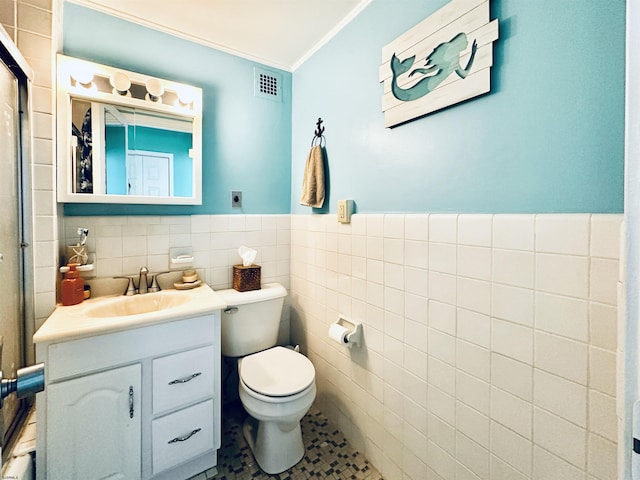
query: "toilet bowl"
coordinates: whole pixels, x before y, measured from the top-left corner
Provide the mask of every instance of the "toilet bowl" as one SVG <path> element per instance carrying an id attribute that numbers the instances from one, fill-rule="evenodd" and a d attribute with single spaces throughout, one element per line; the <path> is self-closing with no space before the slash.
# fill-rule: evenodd
<path id="1" fill-rule="evenodd" d="M 261 290 L 245 292 L 230 290 L 217 291 L 229 306 L 222 313 L 221 335 L 222 355 L 238 358 L 239 390 L 240 399 L 249 416 L 243 426 L 243 434 L 249 445 L 259 466 L 268 474 L 276 474 L 285 471 L 300 461 L 304 455 L 304 448 L 300 426 L 300 421 L 310 408 L 316 396 L 315 370 L 310 360 L 296 351 L 276 345 L 281 313 L 286 291 L 280 284 L 264 284 Z"/>
<path id="2" fill-rule="evenodd" d="M 299 423 L 311 406 L 316 396 L 315 371 L 310 361 L 302 355 L 292 350 L 281 347 L 275 347 L 240 359 L 238 363 L 239 378 L 239 392 L 241 401 L 249 416 L 243 426 L 243 433 L 253 452 L 257 462 L 266 473 L 275 474 L 286 470 L 300 461 L 304 455 L 304 447 Z"/>

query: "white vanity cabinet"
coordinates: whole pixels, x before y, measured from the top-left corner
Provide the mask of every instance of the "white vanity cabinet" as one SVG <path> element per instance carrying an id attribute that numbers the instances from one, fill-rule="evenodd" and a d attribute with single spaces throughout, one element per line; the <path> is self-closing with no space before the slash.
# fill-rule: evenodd
<path id="1" fill-rule="evenodd" d="M 141 419 L 140 408 L 141 374 L 140 364 L 131 365 L 52 384 L 48 388 L 48 402 L 49 410 L 47 426 L 47 478 L 74 478 L 78 479 L 105 478 L 140 479 L 140 459 Z M 80 452 L 70 456 L 68 452 Z"/>
<path id="2" fill-rule="evenodd" d="M 214 467 L 221 438 L 220 341 L 220 310 L 207 314 L 80 338 L 67 338 L 36 342 L 36 356 L 46 367 L 45 390 L 37 395 L 37 480 L 87 480 L 108 478 L 134 480 L 182 480 Z"/>

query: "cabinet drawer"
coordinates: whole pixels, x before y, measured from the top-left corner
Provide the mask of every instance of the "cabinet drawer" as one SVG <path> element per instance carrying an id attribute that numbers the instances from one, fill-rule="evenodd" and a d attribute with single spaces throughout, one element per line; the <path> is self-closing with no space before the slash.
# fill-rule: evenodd
<path id="1" fill-rule="evenodd" d="M 155 474 L 189 460 L 214 448 L 214 409 L 213 400 L 209 400 L 152 421 L 152 443 L 153 473 Z"/>
<path id="2" fill-rule="evenodd" d="M 206 397 L 214 396 L 214 349 L 212 345 L 159 358 L 153 359 L 153 410 L 154 414 L 160 413 Z"/>

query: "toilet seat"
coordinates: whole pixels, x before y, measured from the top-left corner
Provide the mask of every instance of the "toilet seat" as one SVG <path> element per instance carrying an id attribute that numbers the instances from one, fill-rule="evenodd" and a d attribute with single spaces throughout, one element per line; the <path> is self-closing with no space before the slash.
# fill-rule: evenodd
<path id="1" fill-rule="evenodd" d="M 270 397 L 288 397 L 301 392 L 308 388 L 315 380 L 315 370 L 311 361 L 302 354 L 286 348 L 277 346 L 242 358 L 239 371 L 242 382 L 250 389 L 259 394 Z"/>

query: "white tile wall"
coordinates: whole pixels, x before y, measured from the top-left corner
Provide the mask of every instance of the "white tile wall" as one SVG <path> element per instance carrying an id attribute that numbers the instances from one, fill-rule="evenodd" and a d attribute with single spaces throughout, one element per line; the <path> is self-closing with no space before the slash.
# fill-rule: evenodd
<path id="1" fill-rule="evenodd" d="M 206 282 L 215 289 L 231 288 L 232 265 L 242 263 L 237 251 L 239 246 L 244 245 L 257 250 L 256 264 L 261 264 L 262 283 L 279 282 L 289 289 L 290 234 L 290 215 L 196 215 L 191 216 L 114 216 L 94 217 L 68 216 L 64 218 L 64 237 L 60 239 L 61 245 L 75 245 L 77 238 L 77 227 L 89 228 L 89 235 L 87 243 L 90 255 L 95 255 L 95 277 L 106 277 L 137 274 L 142 266 L 147 266 L 151 272 L 169 271 L 169 249 L 175 247 L 189 247 L 195 258 L 194 267 L 204 272 Z"/>
<path id="2" fill-rule="evenodd" d="M 351 225 L 338 224 L 334 215 L 291 217 L 291 290 L 293 340 L 301 343 L 317 368 L 318 406 L 379 469 L 387 480 L 401 479 L 610 480 L 616 478 L 616 285 L 618 274 L 621 215 L 405 215 L 353 215 Z M 340 312 L 364 323 L 365 347 L 349 350 L 331 342 L 325 333 Z"/>

